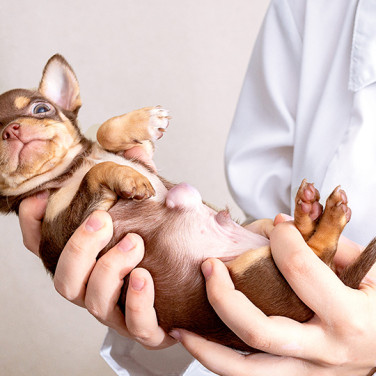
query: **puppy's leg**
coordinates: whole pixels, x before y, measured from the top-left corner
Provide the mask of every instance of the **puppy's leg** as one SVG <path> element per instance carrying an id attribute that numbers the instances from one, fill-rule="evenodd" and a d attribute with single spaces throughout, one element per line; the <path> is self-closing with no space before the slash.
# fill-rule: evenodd
<path id="1" fill-rule="evenodd" d="M 154 142 L 162 136 L 168 126 L 169 118 L 168 111 L 158 106 L 156 107 L 148 107 L 133 111 L 123 115 L 111 118 L 101 125 L 97 133 L 98 142 L 107 150 L 114 152 L 118 152 L 127 150 L 135 146 L 143 146 L 151 157 L 154 149 Z"/>
<path id="2" fill-rule="evenodd" d="M 85 185 L 84 189 L 78 190 L 81 192 L 86 192 L 93 197 L 100 192 L 102 197 L 98 202 L 96 209 L 108 210 L 117 200 L 120 197 L 140 200 L 148 198 L 155 194 L 154 189 L 148 179 L 137 171 L 128 166 L 119 165 L 113 162 L 103 162 L 92 167 L 85 176 L 81 185 Z"/>
<path id="3" fill-rule="evenodd" d="M 347 204 L 347 197 L 344 191 L 337 187 L 327 199 L 325 208 L 314 233 L 308 240 L 307 243 L 312 249 L 323 261 L 329 265 L 331 264 L 337 248 L 338 240 L 345 226 L 351 218 L 351 211 Z"/>
<path id="4" fill-rule="evenodd" d="M 146 199 L 155 193 L 153 188 L 148 179 L 138 172 L 130 167 L 121 165 L 111 162 L 104 162 L 94 166 L 87 172 L 82 180 L 79 188 L 68 206 L 62 211 L 49 216 L 48 220 L 43 220 L 42 234 L 42 238 L 39 252 L 45 266 L 53 275 L 59 258 L 59 257 L 66 243 L 78 226 L 95 210 L 109 210 L 115 205 L 119 198 L 142 199 Z M 97 256 L 99 257 L 105 253 L 106 249 Z"/>
<path id="5" fill-rule="evenodd" d="M 322 205 L 319 203 L 320 195 L 318 191 L 311 182 L 309 183 L 304 179 L 301 184 L 296 196 L 295 203 L 294 222 L 296 226 L 306 241 L 312 236 L 316 229 L 317 224 L 320 217 L 322 213 Z"/>

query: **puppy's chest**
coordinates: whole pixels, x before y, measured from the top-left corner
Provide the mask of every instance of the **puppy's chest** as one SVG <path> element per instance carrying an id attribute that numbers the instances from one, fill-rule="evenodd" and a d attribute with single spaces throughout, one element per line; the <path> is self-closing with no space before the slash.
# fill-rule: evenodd
<path id="1" fill-rule="evenodd" d="M 45 216 L 45 221 L 51 222 L 58 215 L 64 210 L 68 208 L 79 189 L 82 181 L 89 170 L 95 165 L 103 162 L 110 161 L 122 165 L 128 166 L 132 168 L 148 178 L 156 192 L 156 196 L 150 199 L 158 201 L 162 201 L 167 193 L 167 190 L 164 185 L 156 175 L 152 173 L 145 167 L 141 164 L 106 151 L 102 149 L 99 145 L 95 145 L 90 155 L 86 157 L 80 168 L 77 169 L 68 179 L 63 182 L 61 187 L 50 196 Z"/>

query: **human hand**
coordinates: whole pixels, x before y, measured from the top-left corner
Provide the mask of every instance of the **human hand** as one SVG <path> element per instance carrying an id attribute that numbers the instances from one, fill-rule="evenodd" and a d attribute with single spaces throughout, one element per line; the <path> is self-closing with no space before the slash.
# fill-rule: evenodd
<path id="1" fill-rule="evenodd" d="M 63 297 L 77 305 L 84 307 L 103 324 L 114 329 L 122 335 L 135 339 L 145 347 L 159 349 L 174 344 L 174 340 L 159 327 L 153 306 L 154 300 L 154 290 L 153 281 L 150 275 L 145 269 L 139 268 L 134 269 L 143 258 L 144 250 L 142 238 L 135 234 L 129 234 L 118 244 L 97 261 L 96 257 L 112 237 L 113 226 L 109 213 L 97 211 L 91 214 L 76 231 L 66 245 L 59 259 L 54 278 L 55 288 Z M 41 223 L 46 205 L 47 195 L 25 199 L 21 204 L 19 213 L 20 221 L 25 246 L 38 256 Z M 117 304 L 123 283 L 123 278 L 131 272 L 125 308 L 126 314 L 126 319 Z"/>
<path id="2" fill-rule="evenodd" d="M 112 237 L 112 220 L 107 212 L 94 212 L 76 231 L 65 247 L 59 260 L 54 278 L 55 287 L 60 294 L 70 301 L 85 308 L 105 325 L 115 329 L 121 334 L 134 339 L 146 347 L 156 349 L 167 347 L 175 343 L 158 325 L 153 305 L 154 301 L 154 290 L 153 281 L 150 275 L 145 269 L 139 268 L 134 269 L 143 258 L 144 248 L 142 239 L 137 234 L 129 234 L 118 244 L 96 262 L 97 255 Z M 48 192 L 22 200 L 19 210 L 19 218 L 25 246 L 39 257 L 39 245 L 41 237 L 41 224 L 47 204 Z M 125 308 L 126 314 L 126 319 L 117 304 L 124 277 L 131 272 Z M 126 152 L 126 157 L 141 159 L 154 170 L 156 166 L 142 148 L 135 147 Z"/>
<path id="3" fill-rule="evenodd" d="M 141 237 L 136 234 L 127 234 L 121 241 L 98 260 L 96 258 L 98 254 L 110 240 L 112 236 L 113 227 L 110 215 L 106 212 L 97 211 L 91 214 L 75 232 L 66 245 L 59 259 L 54 278 L 55 288 L 61 295 L 70 301 L 85 308 L 103 324 L 116 330 L 119 334 L 134 339 L 146 347 L 152 349 L 159 349 L 167 347 L 176 342 L 159 327 L 154 306 L 154 285 L 150 274 L 147 270 L 140 268 L 134 269 L 144 256 L 144 245 Z M 125 318 L 117 304 L 125 278 L 130 272 L 130 278 L 125 307 Z"/>
<path id="4" fill-rule="evenodd" d="M 248 355 L 243 355 L 216 343 L 210 342 L 194 334 L 180 329 L 174 330 L 171 334 L 183 344 L 193 356 L 212 371 L 221 375 L 249 375 L 304 376 L 317 375 L 366 376 L 376 363 L 376 344 L 374 340 L 376 333 L 376 267 L 374 266 L 363 281 L 358 290 L 351 289 L 343 284 L 331 270 L 314 255 L 292 223 L 283 223 L 276 227 L 271 234 L 271 244 L 274 260 L 288 282 L 302 301 L 310 307 L 315 313 L 314 317 L 306 323 L 300 323 L 284 317 L 267 317 L 240 292 L 236 290 L 224 264 L 215 259 L 207 260 L 201 267 L 206 278 L 208 298 L 218 315 L 238 336 L 251 346 L 265 352 Z M 360 246 L 341 237 L 337 262 L 343 266 L 359 255 Z"/>

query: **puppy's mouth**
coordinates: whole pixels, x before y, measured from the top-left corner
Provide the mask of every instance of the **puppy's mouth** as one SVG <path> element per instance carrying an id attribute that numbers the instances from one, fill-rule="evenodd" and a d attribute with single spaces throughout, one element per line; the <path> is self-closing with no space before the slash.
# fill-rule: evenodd
<path id="1" fill-rule="evenodd" d="M 21 149 L 19 153 L 19 159 L 22 160 L 26 158 L 29 158 L 31 154 L 33 154 L 37 151 L 42 151 L 47 141 L 48 140 L 37 139 L 35 139 L 22 144 L 24 145 Z"/>
<path id="2" fill-rule="evenodd" d="M 21 137 L 18 137 L 8 142 L 9 148 L 9 156 L 12 163 L 18 165 L 27 163 L 28 160 L 32 159 L 32 155 L 43 153 L 47 140 L 39 138 L 34 138 L 25 140 Z"/>

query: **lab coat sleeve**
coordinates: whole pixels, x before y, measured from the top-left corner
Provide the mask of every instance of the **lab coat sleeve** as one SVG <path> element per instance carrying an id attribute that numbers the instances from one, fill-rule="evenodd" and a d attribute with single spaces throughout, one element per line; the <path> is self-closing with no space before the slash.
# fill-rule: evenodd
<path id="1" fill-rule="evenodd" d="M 286 0 L 277 0 L 271 4 L 256 42 L 246 75 L 232 126 L 226 146 L 226 173 L 229 186 L 234 198 L 247 216 L 253 219 L 275 216 L 279 212 L 290 213 L 290 197 L 295 118 L 299 84 L 300 65 L 302 45 L 301 31 L 304 9 L 300 13 L 292 10 L 290 2 Z"/>
<path id="2" fill-rule="evenodd" d="M 101 349 L 101 355 L 103 358 L 118 376 L 198 376 L 212 374 L 203 367 L 201 372 L 197 371 L 200 367 L 193 362 L 193 359 L 183 347 L 179 345 L 172 346 L 162 350 L 148 350 L 144 348 L 139 344 L 132 340 L 119 335 L 116 331 L 109 329 Z"/>

